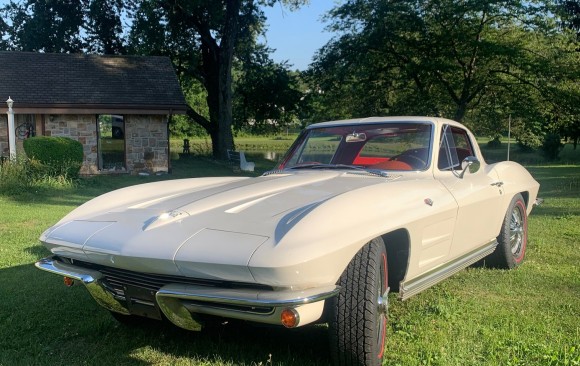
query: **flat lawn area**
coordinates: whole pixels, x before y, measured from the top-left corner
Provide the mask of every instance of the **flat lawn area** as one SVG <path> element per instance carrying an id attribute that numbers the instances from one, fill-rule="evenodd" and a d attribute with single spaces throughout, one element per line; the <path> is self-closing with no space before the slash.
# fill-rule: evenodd
<path id="1" fill-rule="evenodd" d="M 83 181 L 74 189 L 34 192 L 16 197 L 0 196 L 0 365 L 329 365 L 326 327 L 321 325 L 289 330 L 230 323 L 207 329 L 200 333 L 190 332 L 159 322 L 143 322 L 141 326 L 129 327 L 117 323 L 108 312 L 97 305 L 82 286 L 64 287 L 61 278 L 33 268 L 35 261 L 50 253 L 37 242 L 40 233 L 87 199 L 115 188 L 159 179 L 232 174 L 231 167 L 205 158 L 187 157 L 173 162 L 174 175 L 158 177 L 101 177 Z M 516 271 L 470 268 L 405 302 L 396 299 L 396 294 L 391 294 L 390 312 L 385 365 L 580 365 L 580 165 L 529 166 L 530 171 L 542 184 L 540 196 L 546 199 L 544 205 L 534 209 L 529 221 L 529 239 L 526 261 Z M 256 174 L 273 167 L 273 162 L 258 160 Z"/>
<path id="2" fill-rule="evenodd" d="M 263 152 L 268 151 L 283 153 L 287 150 L 299 134 L 283 134 L 285 135 L 271 136 L 259 136 L 237 137 L 235 139 L 235 149 L 239 151 Z M 206 155 L 211 153 L 211 138 L 191 137 L 190 139 L 190 149 L 193 154 L 200 155 Z M 171 151 L 183 152 L 183 139 L 173 138 L 170 141 Z"/>

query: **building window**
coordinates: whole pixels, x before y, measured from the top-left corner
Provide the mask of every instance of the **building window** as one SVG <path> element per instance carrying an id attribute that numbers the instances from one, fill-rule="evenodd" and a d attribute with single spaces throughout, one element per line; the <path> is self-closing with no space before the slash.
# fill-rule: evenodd
<path id="1" fill-rule="evenodd" d="M 99 170 L 112 171 L 123 171 L 126 169 L 125 160 L 125 128 L 124 117 L 121 115 L 97 115 L 98 146 L 98 164 Z"/>
<path id="2" fill-rule="evenodd" d="M 16 135 L 18 139 L 23 140 L 35 136 L 35 116 L 32 114 L 15 114 L 15 129 Z"/>

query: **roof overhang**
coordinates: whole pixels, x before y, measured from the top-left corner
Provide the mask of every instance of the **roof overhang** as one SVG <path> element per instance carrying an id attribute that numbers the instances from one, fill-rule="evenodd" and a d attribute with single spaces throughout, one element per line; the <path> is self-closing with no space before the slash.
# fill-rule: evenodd
<path id="1" fill-rule="evenodd" d="M 14 114 L 83 114 L 87 115 L 96 114 L 121 114 L 125 115 L 129 114 L 138 115 L 153 115 L 186 114 L 188 108 L 183 105 L 89 105 L 67 104 L 42 105 L 40 104 L 14 104 L 13 108 Z M 0 113 L 5 114 L 8 108 L 5 106 L 0 106 Z"/>

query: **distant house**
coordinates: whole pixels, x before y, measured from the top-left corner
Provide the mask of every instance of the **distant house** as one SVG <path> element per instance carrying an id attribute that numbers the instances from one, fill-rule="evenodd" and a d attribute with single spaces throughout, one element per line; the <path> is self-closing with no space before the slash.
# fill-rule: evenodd
<path id="1" fill-rule="evenodd" d="M 186 103 L 170 60 L 164 57 L 116 56 L 35 53 L 27 52 L 0 52 L 0 155 L 9 156 L 7 113 L 6 101 L 10 96 L 14 103 L 15 122 L 18 154 L 23 151 L 22 140 L 35 135 L 70 137 L 81 142 L 84 148 L 84 161 L 81 174 L 137 173 L 146 170 L 152 172 L 169 170 L 169 144 L 168 121 L 176 114 L 185 114 Z"/>

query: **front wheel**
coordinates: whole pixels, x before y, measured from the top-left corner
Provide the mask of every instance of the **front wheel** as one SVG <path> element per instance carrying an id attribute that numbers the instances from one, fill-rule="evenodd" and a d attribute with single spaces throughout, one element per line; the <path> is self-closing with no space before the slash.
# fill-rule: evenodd
<path id="1" fill-rule="evenodd" d="M 525 202 L 521 194 L 517 194 L 512 200 L 506 213 L 499 236 L 497 237 L 498 245 L 495 250 L 486 260 L 486 264 L 496 268 L 511 269 L 517 267 L 523 262 L 527 245 L 527 219 Z"/>
<path id="2" fill-rule="evenodd" d="M 372 366 L 381 365 L 383 356 L 387 322 L 388 298 L 388 283 L 387 256 L 384 243 L 381 238 L 376 238 L 363 247 L 352 260 L 341 276 L 338 283 L 341 287 L 339 294 L 331 300 L 331 314 L 329 324 L 329 332 L 330 344 L 334 365 L 359 365 Z"/>

